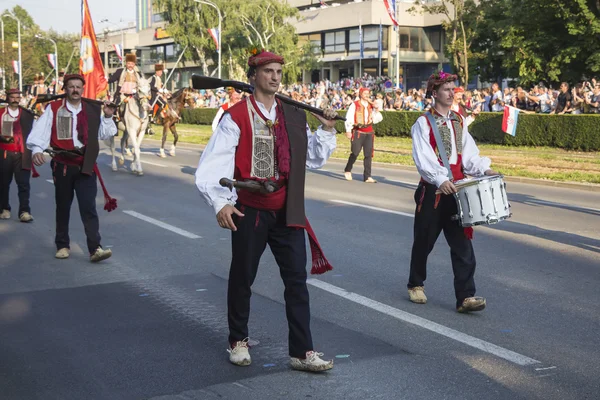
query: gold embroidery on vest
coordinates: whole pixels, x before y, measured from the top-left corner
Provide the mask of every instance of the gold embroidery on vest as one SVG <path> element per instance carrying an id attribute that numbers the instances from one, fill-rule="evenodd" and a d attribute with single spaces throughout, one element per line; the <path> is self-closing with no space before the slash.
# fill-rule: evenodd
<path id="1" fill-rule="evenodd" d="M 273 133 L 273 123 L 269 120 L 264 120 L 253 106 L 249 98 L 247 104 L 248 113 L 252 130 L 252 150 L 251 177 L 262 179 L 269 179 L 276 176 L 276 166 L 274 148 L 275 150 L 275 137 Z"/>

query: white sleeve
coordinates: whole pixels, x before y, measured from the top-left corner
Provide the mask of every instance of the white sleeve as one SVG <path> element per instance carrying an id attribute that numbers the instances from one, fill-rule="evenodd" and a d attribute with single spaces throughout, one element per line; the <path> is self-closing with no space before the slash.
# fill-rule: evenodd
<path id="1" fill-rule="evenodd" d="M 240 129 L 232 119 L 228 112 L 218 125 L 205 148 L 199 161 L 198 167 L 195 174 L 195 183 L 202 196 L 208 205 L 214 208 L 216 214 L 227 204 L 234 205 L 237 199 L 237 195 L 234 188 L 233 192 L 227 188 L 220 186 L 219 180 L 224 177 L 229 179 L 233 179 L 235 163 L 235 153 L 239 142 L 240 134 Z"/>
<path id="2" fill-rule="evenodd" d="M 107 140 L 116 135 L 118 131 L 115 122 L 112 118 L 101 117 L 101 123 L 99 127 L 98 136 L 98 140 Z"/>
<path id="3" fill-rule="evenodd" d="M 479 154 L 479 150 L 474 140 L 468 131 L 466 123 L 463 128 L 462 143 L 463 141 L 462 158 L 462 162 L 465 174 L 473 176 L 481 176 L 491 167 L 491 160 L 487 157 L 481 157 Z"/>
<path id="4" fill-rule="evenodd" d="M 310 169 L 317 169 L 322 167 L 327 161 L 336 148 L 336 136 L 335 132 L 323 130 L 321 125 L 313 135 L 307 123 L 307 135 L 308 143 L 307 150 L 306 167 Z"/>
<path id="5" fill-rule="evenodd" d="M 355 112 L 356 107 L 354 102 L 353 101 L 349 107 L 348 107 L 345 118 L 346 118 L 345 124 L 346 132 L 352 132 L 354 126 Z"/>
<path id="6" fill-rule="evenodd" d="M 443 183 L 448 180 L 448 170 L 440 164 L 434 150 L 431 145 L 430 140 L 430 129 L 426 117 L 421 116 L 413 126 L 411 130 L 411 134 L 413 142 L 413 159 L 419 173 L 426 181 L 439 187 Z"/>
<path id="7" fill-rule="evenodd" d="M 223 115 L 224 111 L 223 107 L 219 107 L 219 108 L 212 123 L 212 131 L 215 132 L 216 130 L 222 115 Z"/>
<path id="8" fill-rule="evenodd" d="M 383 120 L 383 116 L 381 112 L 373 110 L 372 114 L 372 118 L 373 124 L 376 124 L 382 121 Z"/>
<path id="9" fill-rule="evenodd" d="M 51 139 L 52 124 L 53 118 L 53 112 L 49 104 L 40 118 L 35 121 L 26 143 L 27 148 L 32 151 L 32 154 L 36 154 L 41 153 L 49 147 Z"/>

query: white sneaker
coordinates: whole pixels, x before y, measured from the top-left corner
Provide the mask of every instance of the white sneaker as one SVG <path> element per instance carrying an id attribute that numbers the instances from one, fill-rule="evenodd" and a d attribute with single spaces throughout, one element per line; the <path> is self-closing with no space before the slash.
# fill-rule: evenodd
<path id="1" fill-rule="evenodd" d="M 159 157 L 164 158 L 166 158 L 166 156 L 163 148 L 161 148 L 159 153 Z"/>
<path id="2" fill-rule="evenodd" d="M 229 361 L 233 364 L 240 366 L 247 366 L 251 364 L 251 358 L 249 352 L 248 342 L 249 338 L 247 338 L 242 341 L 239 341 L 234 344 L 233 348 L 227 349 L 229 356 Z"/>
<path id="3" fill-rule="evenodd" d="M 32 215 L 28 212 L 24 212 L 19 216 L 19 220 L 22 222 L 27 223 L 33 221 L 33 219 Z"/>
<path id="4" fill-rule="evenodd" d="M 176 154 L 176 147 L 172 145 L 170 149 L 169 154 L 174 157 Z"/>
<path id="5" fill-rule="evenodd" d="M 344 175 L 345 175 L 345 179 L 349 181 L 352 181 L 353 177 L 352 179 L 352 175 L 351 172 L 345 172 Z"/>
<path id="6" fill-rule="evenodd" d="M 291 367 L 296 370 L 313 372 L 317 372 L 329 370 L 333 368 L 333 360 L 325 361 L 320 358 L 324 354 L 313 351 L 307 351 L 305 359 L 301 359 L 293 357 L 291 357 L 290 362 Z"/>
<path id="7" fill-rule="evenodd" d="M 105 260 L 111 257 L 112 253 L 111 249 L 103 249 L 100 247 L 98 247 L 95 252 L 91 255 L 90 256 L 90 261 L 95 263 L 98 262 Z"/>
<path id="8" fill-rule="evenodd" d="M 371 177 L 368 178 L 363 182 L 368 183 L 377 183 L 377 181 Z"/>
<path id="9" fill-rule="evenodd" d="M 67 248 L 62 248 L 58 250 L 55 256 L 55 258 L 60 259 L 64 259 L 68 258 L 70 254 L 70 250 Z"/>
<path id="10" fill-rule="evenodd" d="M 5 220 L 10 219 L 11 215 L 10 211 L 5 209 L 6 210 L 2 210 L 2 212 L 0 214 L 0 219 L 1 219 Z"/>

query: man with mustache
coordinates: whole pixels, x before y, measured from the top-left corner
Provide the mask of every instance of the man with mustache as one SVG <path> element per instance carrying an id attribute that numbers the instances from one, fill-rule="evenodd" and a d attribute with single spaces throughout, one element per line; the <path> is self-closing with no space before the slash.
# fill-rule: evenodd
<path id="1" fill-rule="evenodd" d="M 112 253 L 110 249 L 103 249 L 100 244 L 99 223 L 98 215 L 96 211 L 97 177 L 103 189 L 106 203 L 104 209 L 111 212 L 116 206 L 116 201 L 108 195 L 96 164 L 99 148 L 99 140 L 106 140 L 117 133 L 117 128 L 112 118 L 115 109 L 105 104 L 103 109 L 94 101 L 82 98 L 83 88 L 85 81 L 81 75 L 73 74 L 64 76 L 65 99 L 59 99 L 50 103 L 41 117 L 37 120 L 27 141 L 27 147 L 32 151 L 34 164 L 39 167 L 46 162 L 43 153 L 50 146 L 54 155 L 51 165 L 55 190 L 56 212 L 56 229 L 55 242 L 57 249 L 56 258 L 61 259 L 69 258 L 70 252 L 69 225 L 70 209 L 75 194 L 77 197 L 80 214 L 84 226 L 91 262 L 98 262 L 110 257 Z"/>
<path id="2" fill-rule="evenodd" d="M 31 156 L 31 151 L 26 148 L 25 144 L 32 127 L 34 116 L 29 110 L 20 107 L 21 93 L 18 89 L 9 89 L 7 95 L 7 107 L 0 109 L 0 219 L 11 219 L 11 207 L 9 203 L 9 191 L 13 176 L 18 188 L 19 208 L 18 214 L 20 222 L 29 222 L 33 221 L 30 208 L 30 180 L 32 167 Z"/>

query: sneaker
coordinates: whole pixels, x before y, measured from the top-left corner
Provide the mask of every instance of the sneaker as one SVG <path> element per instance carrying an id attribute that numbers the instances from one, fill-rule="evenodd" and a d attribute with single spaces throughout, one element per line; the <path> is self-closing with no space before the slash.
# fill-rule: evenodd
<path id="1" fill-rule="evenodd" d="M 344 175 L 345 175 L 345 179 L 349 181 L 352 181 L 352 176 L 351 172 L 345 172 Z"/>
<path id="2" fill-rule="evenodd" d="M 70 249 L 68 248 L 62 248 L 58 250 L 55 256 L 55 258 L 60 259 L 65 259 L 69 257 L 70 253 Z"/>
<path id="3" fill-rule="evenodd" d="M 20 214 L 19 219 L 22 222 L 27 223 L 33 221 L 33 219 L 32 215 L 28 212 L 24 212 Z"/>
<path id="4" fill-rule="evenodd" d="M 291 357 L 290 362 L 291 367 L 296 370 L 313 372 L 317 372 L 329 370 L 333 368 L 333 360 L 325 361 L 320 358 L 324 354 L 313 351 L 307 351 L 305 359 Z"/>
<path id="5" fill-rule="evenodd" d="M 6 210 L 2 210 L 2 212 L 0 214 L 0 219 L 6 220 L 11 218 L 11 214 L 10 211 L 5 209 Z"/>
<path id="6" fill-rule="evenodd" d="M 166 158 L 166 156 L 163 148 L 162 147 L 159 151 L 159 152 L 158 156 L 162 158 Z"/>
<path id="7" fill-rule="evenodd" d="M 424 304 L 427 302 L 427 298 L 424 292 L 424 288 L 423 286 L 419 286 L 417 287 L 409 288 L 408 291 L 409 297 L 411 302 L 419 304 Z"/>
<path id="8" fill-rule="evenodd" d="M 112 255 L 112 251 L 109 249 L 103 249 L 99 246 L 94 253 L 90 255 L 90 261 L 96 263 L 94 262 L 99 262 L 106 259 L 110 258 Z"/>
<path id="9" fill-rule="evenodd" d="M 377 181 L 371 177 L 368 178 L 363 182 L 368 183 L 377 183 Z"/>
<path id="10" fill-rule="evenodd" d="M 486 306 L 486 299 L 482 297 L 470 297 L 463 300 L 462 304 L 457 308 L 457 312 L 464 313 L 484 310 Z"/>
<path id="11" fill-rule="evenodd" d="M 227 350 L 229 354 L 229 361 L 233 364 L 240 366 L 247 366 L 251 364 L 251 358 L 249 352 L 248 342 L 249 338 L 247 338 L 242 341 L 238 341 L 234 343 L 233 347 Z"/>

